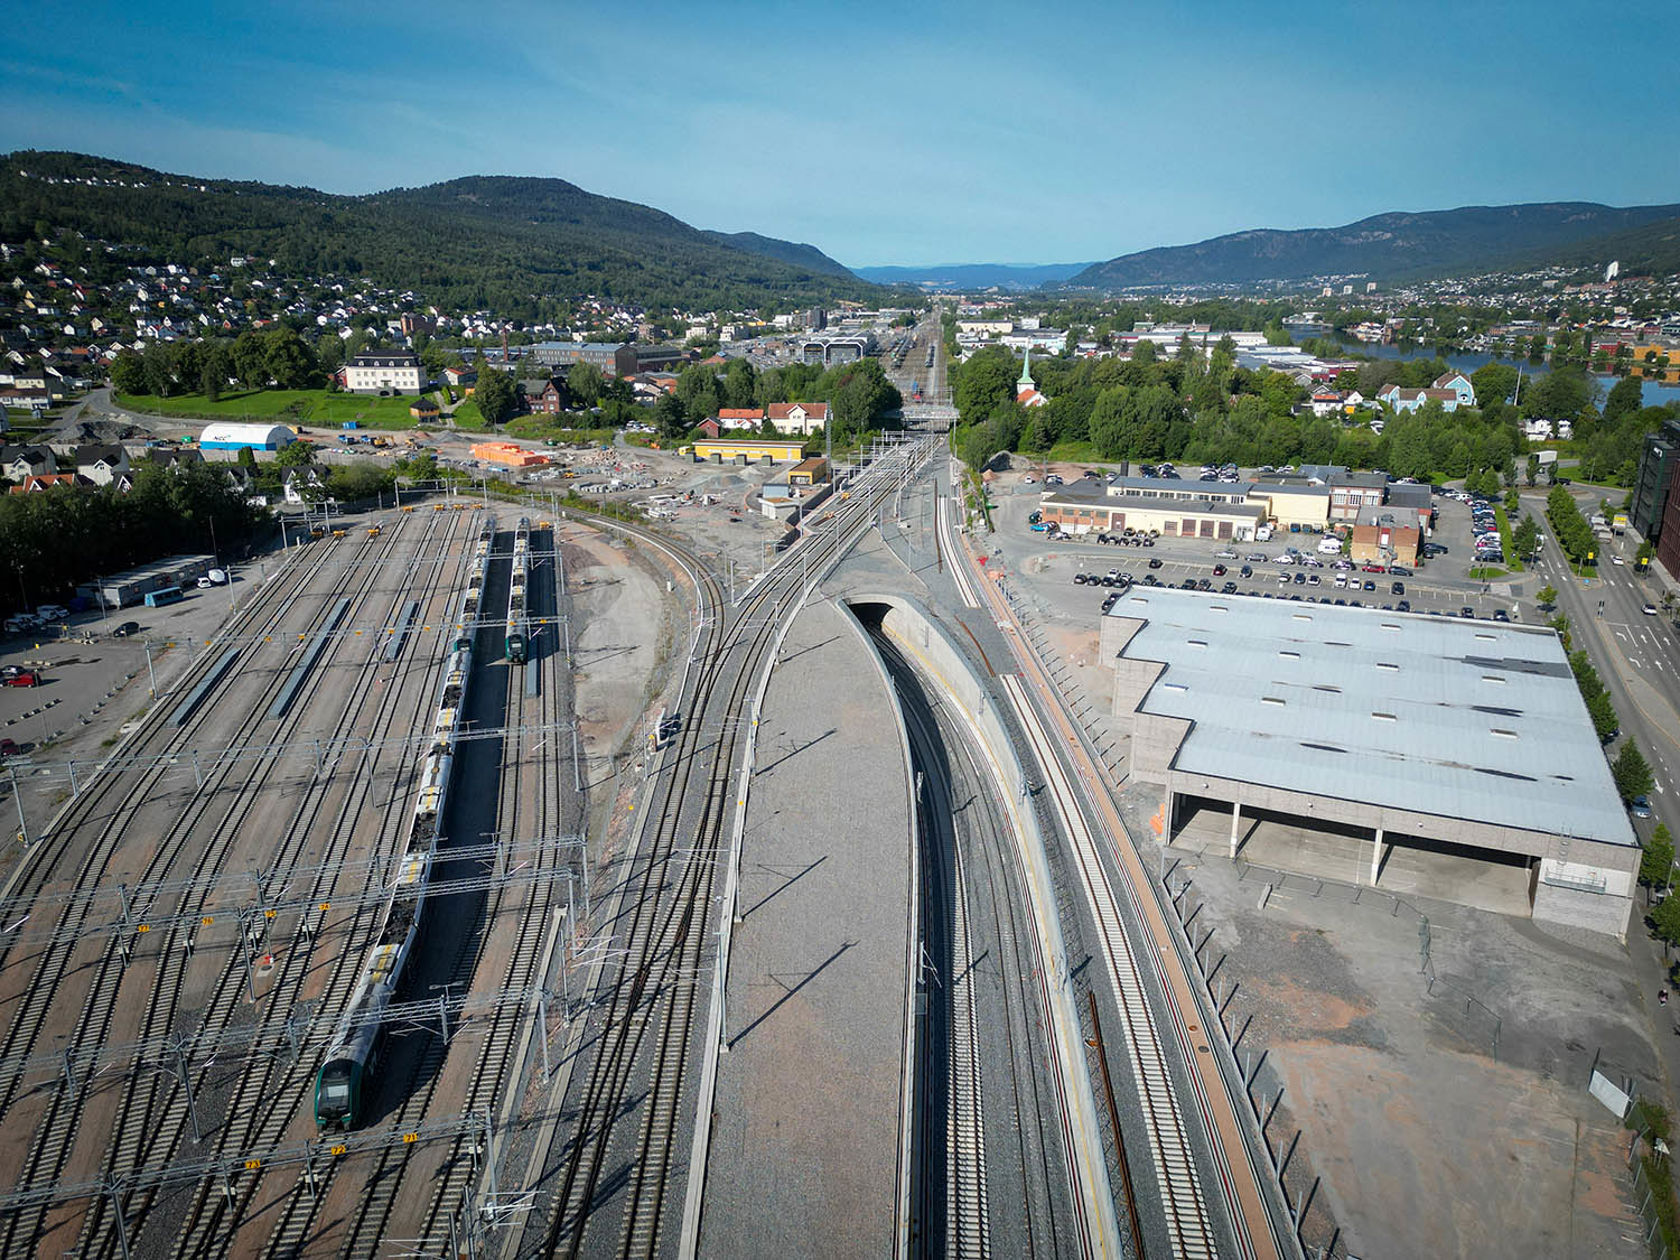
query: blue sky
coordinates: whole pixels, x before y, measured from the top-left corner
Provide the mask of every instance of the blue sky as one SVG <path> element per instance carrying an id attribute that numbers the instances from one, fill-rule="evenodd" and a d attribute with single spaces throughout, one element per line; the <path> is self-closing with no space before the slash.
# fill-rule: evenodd
<path id="1" fill-rule="evenodd" d="M 698 226 L 808 240 L 846 264 L 1083 261 L 1245 228 L 1332 225 L 1386 210 L 1529 201 L 1680 202 L 1680 161 L 1650 143 L 1668 134 L 1680 92 L 1672 68 L 1680 5 L 1616 6 L 1594 1 L 1325 3 L 877 4 L 456 3 L 92 3 L 35 3 L 11 24 L 29 35 L 0 49 L 0 147 L 83 150 L 185 173 L 365 192 L 471 174 L 556 175 L 600 193 L 652 204 Z"/>

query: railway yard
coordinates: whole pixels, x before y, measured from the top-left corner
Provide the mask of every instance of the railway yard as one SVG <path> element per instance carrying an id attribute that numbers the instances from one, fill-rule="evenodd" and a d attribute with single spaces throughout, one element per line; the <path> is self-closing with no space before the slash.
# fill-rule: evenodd
<path id="1" fill-rule="evenodd" d="M 1124 829 L 1047 675 L 956 529 L 939 434 L 911 432 L 876 444 L 798 528 L 737 553 L 701 521 L 624 522 L 563 512 L 551 497 L 447 499 L 359 517 L 246 568 L 223 604 L 215 595 L 141 629 L 150 672 L 127 669 L 106 718 L 13 760 L 23 842 L 0 890 L 0 1255 L 148 1256 L 622 1256 L 811 1254 L 1296 1255 L 1282 1195 L 1249 1151 L 1255 1129 L 1197 1032 L 1206 1016 L 1146 873 L 1113 840 Z"/>
<path id="2" fill-rule="evenodd" d="M 1146 829 L 1048 639 L 1055 618 L 1027 616 L 958 527 L 960 495 L 935 433 L 882 440 L 761 566 L 717 564 L 677 527 L 567 514 L 538 497 L 410 503 L 265 559 L 214 620 L 206 603 L 169 654 L 156 701 L 132 715 L 140 674 L 70 751 L 48 740 L 12 763 L 33 813 L 0 893 L 0 1255 L 334 1257 L 773 1255 L 1304 1256 L 1304 1217 L 1196 950 Z"/>

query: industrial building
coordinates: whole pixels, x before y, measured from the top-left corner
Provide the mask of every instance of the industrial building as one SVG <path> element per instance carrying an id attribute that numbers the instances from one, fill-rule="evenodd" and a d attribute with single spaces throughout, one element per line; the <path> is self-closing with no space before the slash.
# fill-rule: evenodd
<path id="1" fill-rule="evenodd" d="M 1510 911 L 1623 937 L 1632 907 L 1640 850 L 1558 637 L 1548 628 L 1156 588 L 1133 588 L 1101 619 L 1100 652 L 1114 673 L 1112 712 L 1131 723 L 1131 774 L 1163 791 L 1154 824 L 1170 844 L 1181 818 L 1228 820 L 1231 858 L 1264 826 L 1274 864 L 1380 887 L 1394 886 L 1393 860 L 1432 897 L 1474 901 L 1469 892 L 1498 887 Z"/>
<path id="2" fill-rule="evenodd" d="M 803 459 L 803 443 L 798 441 L 785 441 L 773 439 L 753 438 L 729 439 L 698 439 L 692 446 L 682 450 L 692 453 L 697 461 L 750 463 L 764 461 L 797 463 Z"/>
<path id="3" fill-rule="evenodd" d="M 77 588 L 77 594 L 106 609 L 116 609 L 141 603 L 147 594 L 164 589 L 194 585 L 200 577 L 208 575 L 215 562 L 209 555 L 177 555 L 84 584 Z"/>
<path id="4" fill-rule="evenodd" d="M 529 352 L 538 364 L 551 369 L 568 367 L 575 363 L 591 364 L 608 376 L 629 377 L 648 371 L 685 362 L 684 352 L 680 348 L 632 343 L 610 343 L 550 341 L 533 344 Z"/>
<path id="5" fill-rule="evenodd" d="M 291 429 L 284 425 L 276 424 L 215 422 L 206 425 L 200 437 L 199 446 L 201 450 L 277 450 L 291 443 L 296 438 Z"/>

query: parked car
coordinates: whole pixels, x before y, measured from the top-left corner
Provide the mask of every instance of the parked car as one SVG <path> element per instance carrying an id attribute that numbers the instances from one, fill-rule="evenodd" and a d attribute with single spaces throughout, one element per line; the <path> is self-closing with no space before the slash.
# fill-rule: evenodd
<path id="1" fill-rule="evenodd" d="M 1224 564 L 1215 564 L 1212 570 L 1213 576 L 1218 577 L 1224 576 L 1228 570 Z"/>
<path id="2" fill-rule="evenodd" d="M 42 680 L 39 674 L 33 671 L 21 670 L 2 678 L 0 682 L 7 686 L 18 687 L 34 687 L 39 686 Z"/>
<path id="3" fill-rule="evenodd" d="M 0 738 L 0 761 L 21 755 L 21 751 L 16 742 L 9 738 Z"/>
<path id="4" fill-rule="evenodd" d="M 112 632 L 113 637 L 124 638 L 140 633 L 142 628 L 138 622 L 128 621 L 117 626 Z"/>
<path id="5" fill-rule="evenodd" d="M 1252 567 L 1248 564 L 1244 564 L 1239 571 L 1239 576 L 1246 579 L 1252 578 L 1253 574 Z"/>
<path id="6" fill-rule="evenodd" d="M 1148 562 L 1148 567 L 1151 569 L 1158 569 L 1162 567 L 1163 562 L 1157 557 L 1151 557 Z"/>

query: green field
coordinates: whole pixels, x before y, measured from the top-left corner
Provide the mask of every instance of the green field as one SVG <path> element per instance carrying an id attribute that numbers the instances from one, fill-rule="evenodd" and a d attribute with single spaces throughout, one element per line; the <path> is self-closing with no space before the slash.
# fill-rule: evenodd
<path id="1" fill-rule="evenodd" d="M 414 397 L 379 397 L 331 392 L 324 390 L 263 390 L 221 395 L 214 403 L 199 393 L 163 398 L 140 395 L 114 395 L 116 405 L 145 414 L 192 419 L 237 421 L 248 420 L 338 428 L 344 421 L 355 420 L 367 429 L 409 429 L 419 425 L 407 411 Z"/>

